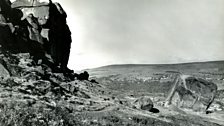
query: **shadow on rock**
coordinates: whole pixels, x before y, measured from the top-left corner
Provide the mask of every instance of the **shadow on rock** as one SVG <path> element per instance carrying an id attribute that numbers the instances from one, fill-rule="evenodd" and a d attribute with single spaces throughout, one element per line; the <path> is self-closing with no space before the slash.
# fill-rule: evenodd
<path id="1" fill-rule="evenodd" d="M 159 113 L 160 112 L 157 108 L 153 108 L 149 110 L 150 112 L 155 113 Z"/>

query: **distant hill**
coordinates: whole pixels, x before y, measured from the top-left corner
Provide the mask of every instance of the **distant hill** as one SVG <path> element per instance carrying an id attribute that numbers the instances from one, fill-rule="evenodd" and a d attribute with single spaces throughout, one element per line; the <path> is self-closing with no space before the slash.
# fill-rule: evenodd
<path id="1" fill-rule="evenodd" d="M 174 68 L 178 69 L 179 67 L 179 69 L 194 68 L 194 69 L 197 68 L 223 68 L 224 70 L 224 61 L 210 61 L 206 62 L 196 62 L 184 63 L 168 64 L 119 64 L 103 66 L 98 68 L 94 68 L 96 69 L 115 68 L 122 68 L 139 67 L 145 67 L 162 68 Z"/>
<path id="2" fill-rule="evenodd" d="M 134 76 L 134 78 L 139 78 L 146 77 L 151 76 L 149 77 L 154 77 L 154 75 L 158 75 L 171 74 L 178 72 L 189 75 L 193 75 L 204 78 L 213 78 L 213 80 L 219 80 L 223 78 L 224 78 L 224 61 L 210 61 L 208 62 L 195 62 L 189 63 L 169 64 L 119 64 L 104 66 L 97 68 L 87 70 L 93 78 L 94 77 L 99 78 L 103 77 L 107 77 L 113 75 L 119 75 L 119 78 L 124 78 L 128 77 L 129 78 Z M 216 82 L 219 83 L 221 82 Z"/>

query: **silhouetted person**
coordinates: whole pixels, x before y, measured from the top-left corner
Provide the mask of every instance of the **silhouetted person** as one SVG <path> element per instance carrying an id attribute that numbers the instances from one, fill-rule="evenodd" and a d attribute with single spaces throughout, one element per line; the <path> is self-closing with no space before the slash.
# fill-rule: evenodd
<path id="1" fill-rule="evenodd" d="M 52 3 L 52 1 L 50 1 L 49 7 L 49 20 L 47 24 L 47 25 L 49 28 L 49 41 L 51 45 L 51 55 L 53 60 L 55 64 L 59 66 L 63 73 L 64 72 L 72 72 L 67 66 L 69 58 L 70 52 L 70 48 L 72 40 L 71 39 L 71 33 L 69 28 L 66 22 L 67 15 L 61 6 L 57 3 Z"/>

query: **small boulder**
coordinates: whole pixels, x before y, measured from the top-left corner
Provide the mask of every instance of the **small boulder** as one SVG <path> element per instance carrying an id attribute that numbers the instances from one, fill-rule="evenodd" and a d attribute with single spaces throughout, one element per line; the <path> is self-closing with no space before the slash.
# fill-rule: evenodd
<path id="1" fill-rule="evenodd" d="M 144 97 L 141 97 L 135 100 L 133 104 L 133 107 L 139 109 L 146 110 L 150 111 L 153 107 L 153 103 L 151 99 L 149 98 L 151 97 L 146 96 L 142 96 Z"/>
<path id="2" fill-rule="evenodd" d="M 85 72 L 81 73 L 79 77 L 80 77 L 80 80 L 88 80 L 89 79 L 89 75 L 87 71 L 83 71 Z"/>
<path id="3" fill-rule="evenodd" d="M 79 80 L 88 80 L 89 78 L 89 73 L 87 71 L 83 71 L 85 72 L 78 74 L 74 74 L 74 78 L 75 77 Z"/>

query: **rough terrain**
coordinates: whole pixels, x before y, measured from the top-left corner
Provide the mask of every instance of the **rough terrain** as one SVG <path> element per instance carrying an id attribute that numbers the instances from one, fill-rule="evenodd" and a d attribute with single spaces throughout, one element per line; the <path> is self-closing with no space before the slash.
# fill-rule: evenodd
<path id="1" fill-rule="evenodd" d="M 112 90 L 112 94 L 123 99 L 125 102 L 131 99 L 140 97 L 145 96 L 150 96 L 154 104 L 154 107 L 158 109 L 159 111 L 158 115 L 164 116 L 168 119 L 171 115 L 175 119 L 175 123 L 177 122 L 181 122 L 180 125 L 196 125 L 200 124 L 205 125 L 210 125 L 208 122 L 212 122 L 211 126 L 217 124 L 224 125 L 223 118 L 224 120 L 224 102 L 223 91 L 224 79 L 223 81 L 224 74 L 223 67 L 224 61 L 219 61 L 215 62 L 190 63 L 184 64 L 172 64 L 150 65 L 115 65 L 107 66 L 89 70 L 91 77 L 95 79 L 100 83 L 107 86 L 106 87 Z M 191 75 L 195 77 L 199 77 L 203 79 L 216 84 L 218 88 L 214 101 L 209 108 L 210 114 L 206 114 L 205 112 L 201 111 L 195 111 L 192 109 L 180 108 L 174 105 L 168 107 L 164 107 L 164 103 L 175 82 L 176 72 L 180 72 L 187 75 Z M 184 116 L 183 120 L 179 119 Z M 202 123 L 205 121 L 206 119 L 206 123 Z M 185 124 L 185 121 L 189 123 Z"/>
<path id="2" fill-rule="evenodd" d="M 5 126 L 102 126 L 118 126 L 122 125 L 127 126 L 174 126 L 217 126 L 224 125 L 224 65 L 223 61 L 208 63 L 182 64 L 170 65 L 121 65 L 109 66 L 88 70 L 89 76 L 87 72 L 78 73 L 69 73 L 58 71 L 52 62 L 51 56 L 49 54 L 49 30 L 58 33 L 58 31 L 54 31 L 53 27 L 45 28 L 44 25 L 55 16 L 54 13 L 49 14 L 49 2 L 41 3 L 37 0 L 32 1 L 28 0 L 18 0 L 11 4 L 9 0 L 0 0 L 0 14 L 1 18 L 0 23 L 0 125 Z M 218 90 L 214 101 L 209 109 L 209 115 L 202 111 L 197 112 L 190 109 L 179 108 L 173 105 L 164 107 L 165 100 L 173 85 L 176 71 L 194 76 L 199 77 L 217 84 Z M 40 29 L 32 29 L 29 24 L 24 24 L 20 20 L 28 17 L 32 13 L 36 22 L 30 22 L 35 26 L 40 23 Z M 53 25 L 63 30 L 60 21 Z M 65 19 L 62 24 L 66 24 Z M 48 25 L 52 26 L 52 22 Z"/>
<path id="3" fill-rule="evenodd" d="M 210 114 L 206 114 L 202 112 L 196 112 L 189 110 L 181 110 L 172 105 L 168 108 L 163 106 L 164 94 L 155 90 L 151 92 L 141 86 L 141 81 L 137 81 L 133 83 L 128 83 L 118 84 L 115 78 L 99 79 L 95 78 L 99 83 L 92 80 L 90 81 L 85 80 L 81 81 L 75 78 L 71 78 L 67 77 L 61 73 L 52 73 L 50 68 L 43 64 L 37 65 L 33 65 L 32 57 L 27 53 L 12 54 L 8 53 L 1 53 L 1 63 L 6 72 L 0 82 L 0 91 L 1 89 L 0 98 L 1 102 L 0 109 L 0 125 L 47 125 L 57 126 L 62 125 L 130 125 L 134 126 L 139 125 L 162 125 L 160 126 L 169 125 L 206 125 L 215 126 L 224 125 L 223 118 L 223 109 Z M 147 96 L 150 97 L 154 105 L 154 110 L 144 110 L 135 106 L 136 100 L 143 96 Z M 156 85 L 151 86 L 147 83 L 147 87 L 157 89 Z M 130 81 L 122 81 L 126 83 Z M 130 84 L 133 86 L 138 88 L 131 87 Z M 166 89 L 170 89 L 168 85 Z M 121 87 L 128 87 L 126 89 Z"/>

